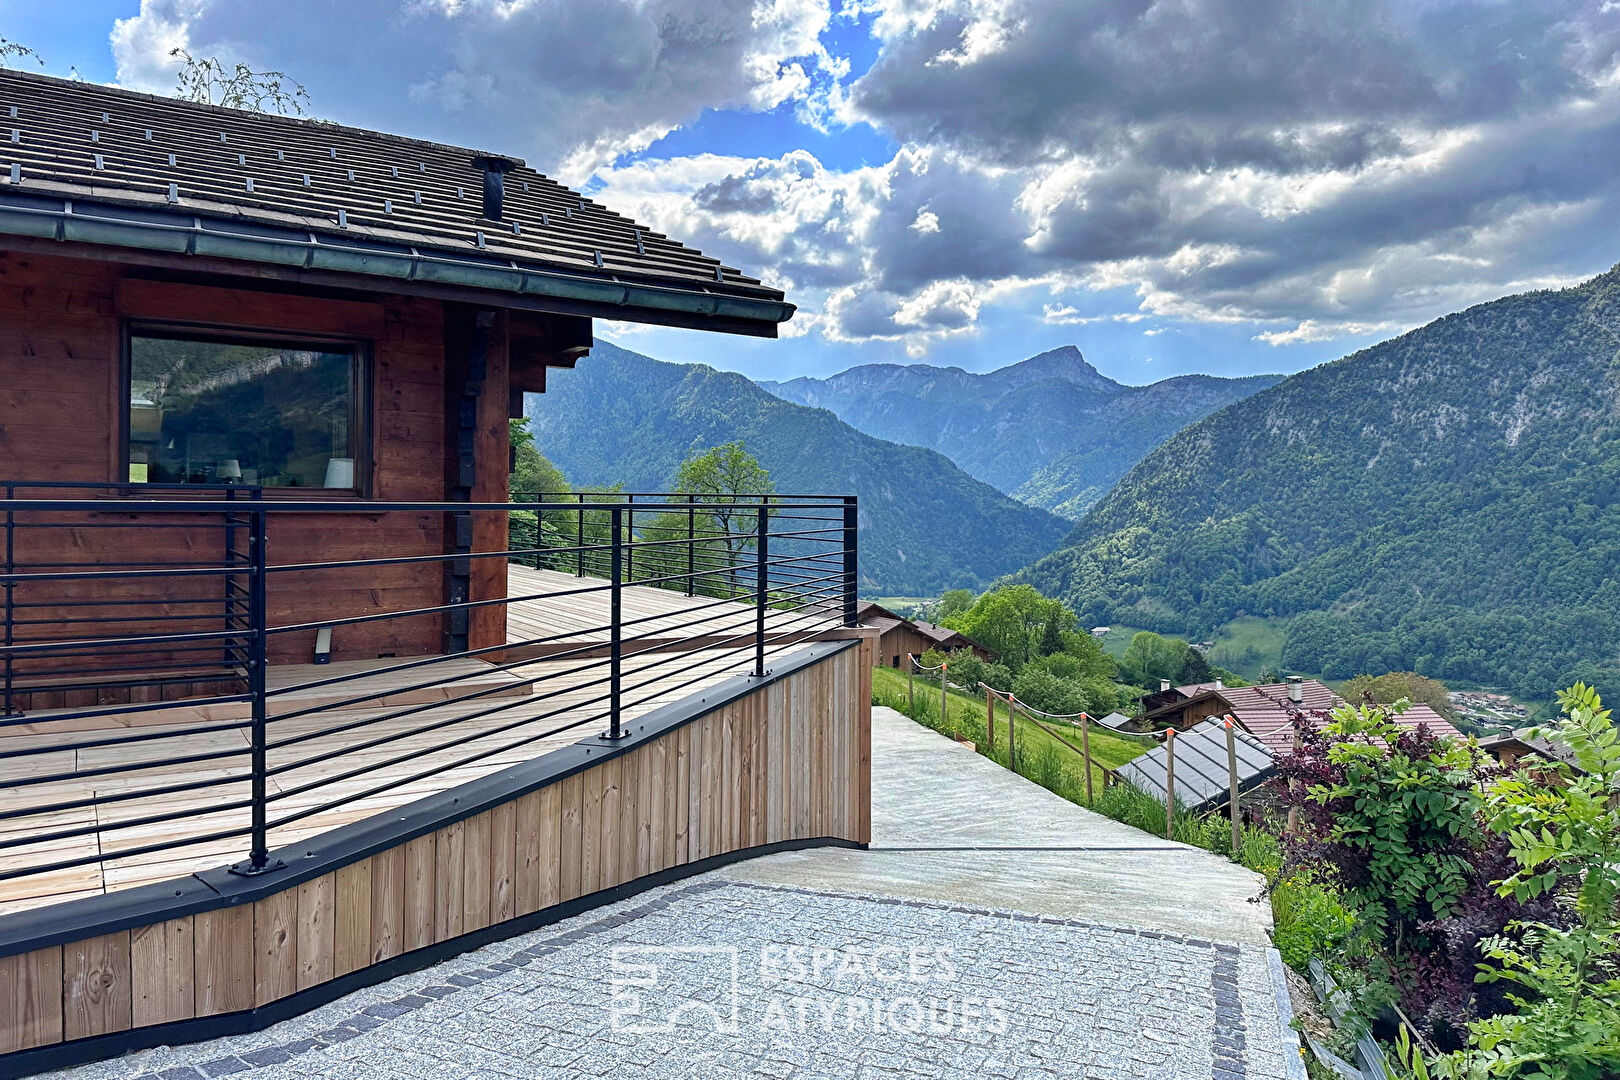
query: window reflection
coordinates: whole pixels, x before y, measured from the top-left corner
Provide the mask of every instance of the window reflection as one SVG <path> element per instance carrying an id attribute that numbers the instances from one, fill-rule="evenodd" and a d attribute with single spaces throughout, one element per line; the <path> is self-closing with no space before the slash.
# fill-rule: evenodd
<path id="1" fill-rule="evenodd" d="M 278 488 L 355 488 L 355 466 L 357 355 L 355 350 L 302 344 L 210 340 L 141 334 L 130 337 L 129 480 L 159 483 L 253 484 Z"/>

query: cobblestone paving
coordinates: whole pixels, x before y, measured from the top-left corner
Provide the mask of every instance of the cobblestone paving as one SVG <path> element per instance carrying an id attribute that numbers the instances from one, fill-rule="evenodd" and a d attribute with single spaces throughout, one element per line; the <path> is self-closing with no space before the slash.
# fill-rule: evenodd
<path id="1" fill-rule="evenodd" d="M 1070 911 L 1005 910 L 937 896 L 938 888 L 856 890 L 817 876 L 812 863 L 787 880 L 745 880 L 732 869 L 671 885 L 356 993 L 261 1033 L 175 1048 L 162 1048 L 55 1074 L 63 1080 L 203 1080 L 232 1074 L 246 1080 L 461 1080 L 468 1077 L 663 1079 L 668 1078 L 1042 1078 L 1046 1080 L 1301 1080 L 1303 1072 L 1279 987 L 1280 966 L 1263 939 L 1230 941 L 1175 931 L 1078 919 Z M 1177 874 L 1166 862 L 1163 887 L 1173 893 Z M 887 788 L 880 757 L 874 787 Z M 912 732 L 894 727 L 887 735 L 911 740 Z"/>

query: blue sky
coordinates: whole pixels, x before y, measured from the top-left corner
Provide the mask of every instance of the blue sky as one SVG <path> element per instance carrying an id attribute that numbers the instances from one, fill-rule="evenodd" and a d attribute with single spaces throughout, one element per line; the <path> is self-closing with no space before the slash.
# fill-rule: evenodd
<path id="1" fill-rule="evenodd" d="M 288 72 L 308 86 L 315 114 L 346 123 L 513 153 L 647 223 L 784 288 L 801 309 L 783 340 L 763 343 L 674 330 L 600 326 L 602 335 L 664 359 L 705 362 L 764 378 L 823 375 L 863 362 L 936 363 L 984 371 L 1062 344 L 1076 344 L 1103 373 L 1132 384 L 1194 371 L 1230 375 L 1300 370 L 1500 294 L 1570 284 L 1620 261 L 1611 223 L 1620 216 L 1620 6 L 1589 0 L 1512 4 L 1482 0 L 778 0 L 98 0 L 54 5 L 0 0 L 0 34 L 38 50 L 48 71 L 163 93 L 174 87 L 173 47 Z"/>

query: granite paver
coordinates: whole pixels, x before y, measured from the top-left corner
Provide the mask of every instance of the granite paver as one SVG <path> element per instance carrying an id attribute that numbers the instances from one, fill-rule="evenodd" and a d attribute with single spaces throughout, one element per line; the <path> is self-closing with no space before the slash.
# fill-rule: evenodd
<path id="1" fill-rule="evenodd" d="M 591 1078 L 621 1080 L 752 1077 L 870 1080 L 910 1077 L 1281 1080 L 1303 1076 L 1265 935 L 1265 905 L 1246 902 L 1257 885 L 1239 868 L 1096 818 L 1000 770 L 881 709 L 874 722 L 874 845 L 870 852 L 816 851 L 769 857 L 664 887 L 365 990 L 253 1035 L 144 1052 L 55 1074 L 73 1080 L 183 1080 L 230 1075 L 252 1080 L 457 1080 L 462 1077 Z M 1071 865 L 1135 857 L 1155 868 L 1131 870 L 1119 896 L 1065 901 L 1041 866 L 1067 884 L 1107 889 L 1109 865 L 1082 874 Z M 954 792 L 951 805 L 918 822 L 919 786 Z M 1146 911 L 1132 899 L 1144 874 L 1157 880 L 1157 895 Z M 1179 900 L 1194 909 L 1155 919 Z"/>

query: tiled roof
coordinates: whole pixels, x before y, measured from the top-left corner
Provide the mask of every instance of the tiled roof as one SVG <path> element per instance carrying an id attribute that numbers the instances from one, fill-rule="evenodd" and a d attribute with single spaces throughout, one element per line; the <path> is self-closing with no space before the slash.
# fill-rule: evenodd
<path id="1" fill-rule="evenodd" d="M 1296 704 L 1288 698 L 1288 684 L 1274 684 L 1246 687 L 1224 687 L 1216 691 L 1211 684 L 1203 684 L 1202 694 L 1208 696 L 1211 713 L 1217 712 L 1222 702 L 1243 727 L 1275 753 L 1290 751 L 1293 745 L 1293 718 L 1298 711 L 1314 724 L 1322 723 L 1315 714 L 1324 713 L 1344 703 L 1343 699 L 1318 680 L 1304 680 L 1299 684 L 1302 701 Z M 1393 721 L 1407 727 L 1427 726 L 1435 734 L 1460 738 L 1462 733 L 1428 705 L 1415 704 Z"/>
<path id="2" fill-rule="evenodd" d="M 92 84 L 0 70 L 0 200 L 33 194 L 201 218 L 292 229 L 340 243 L 377 243 L 492 265 L 545 268 L 584 278 L 648 284 L 721 298 L 781 303 L 783 294 L 697 251 L 639 225 L 520 163 L 504 176 L 504 211 L 499 222 L 482 218 L 483 172 L 473 161 L 493 154 L 321 122 L 204 105 Z"/>

